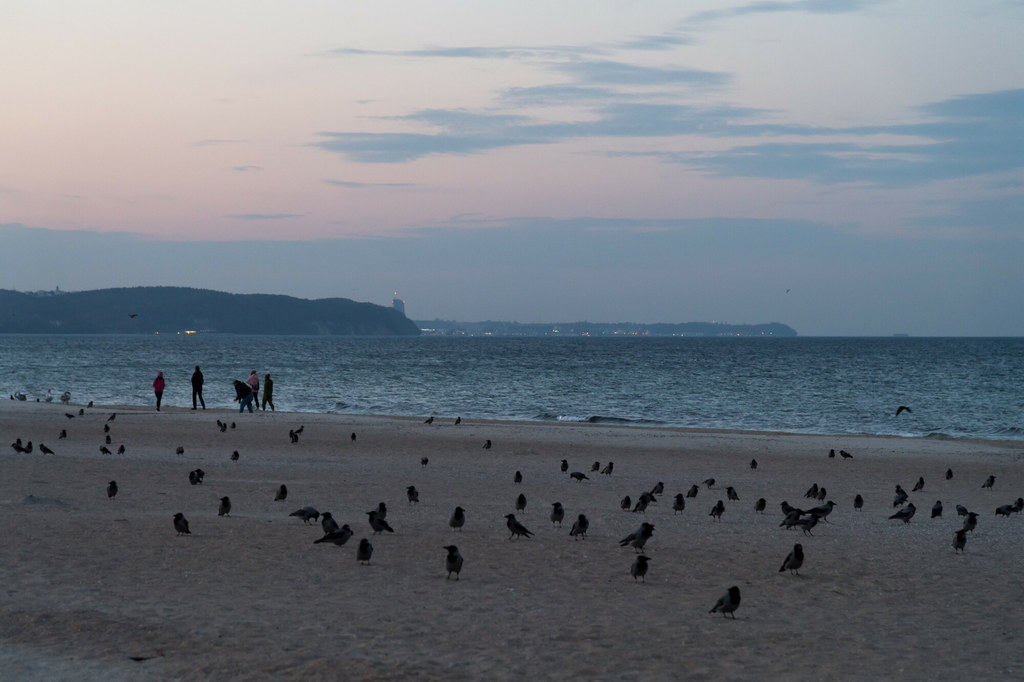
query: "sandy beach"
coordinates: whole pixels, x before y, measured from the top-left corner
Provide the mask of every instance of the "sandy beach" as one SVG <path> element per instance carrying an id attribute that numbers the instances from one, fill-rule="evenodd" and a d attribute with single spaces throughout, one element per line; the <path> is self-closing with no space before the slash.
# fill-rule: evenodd
<path id="1" fill-rule="evenodd" d="M 995 516 L 995 509 L 1024 495 L 1024 443 L 790 435 L 547 423 L 486 422 L 352 416 L 119 407 L 87 407 L 5 401 L 0 407 L 3 616 L 0 620 L 0 668 L 9 680 L 196 679 L 684 679 L 688 680 L 1009 679 L 1024 671 L 1016 609 L 1023 601 L 1024 518 Z M 807 509 L 806 489 L 823 485 L 836 510 L 808 534 L 780 527 L 782 500 Z M 288 514 L 310 504 L 356 532 L 346 545 L 314 544 L 324 531 Z M 618 542 L 646 520 L 656 527 L 644 553 L 652 559 L 645 583 L 629 576 L 636 552 Z M 918 512 L 908 525 L 891 519 L 895 484 L 909 491 L 920 476 L 925 489 L 909 495 Z M 643 514 L 621 511 L 620 499 L 650 490 L 661 480 L 666 490 Z M 961 555 L 952 548 L 953 532 L 962 526 L 956 503 L 981 516 Z M 518 518 L 535 536 L 510 540 L 504 518 L 521 492 L 529 502 Z M 743 597 L 735 620 L 707 612 L 732 584 Z M 444 545 L 456 544 L 466 561 L 459 580 L 446 579 Z M 365 513 L 384 501 L 394 533 L 373 534 Z M 710 477 L 717 481 L 674 514 L 671 498 Z M 797 541 L 807 557 L 798 576 L 778 569 Z M 568 531 L 580 512 L 591 520 L 586 540 L 575 540 Z M 356 545 L 365 536 L 375 548 L 369 565 L 356 562 Z M 466 526 L 457 533 L 447 523 L 456 504 L 466 509 Z M 171 522 L 178 511 L 190 521 L 191 535 L 178 537 Z M 111 451 L 124 443 L 126 454 L 102 455 L 105 423 L 110 425 Z M 559 469 L 562 458 L 589 478 L 578 483 Z M 561 529 L 548 519 L 554 501 L 567 509 Z M 591 472 L 591 463 L 615 463 L 611 476 Z M 200 467 L 206 474 L 203 484 L 191 486 L 187 474 Z M 708 515 L 719 498 L 727 502 L 720 522 Z M 33 441 L 33 453 L 15 453 L 9 443 Z M 233 502 L 230 516 L 217 516 L 223 495 Z M 941 518 L 928 518 L 936 499 L 945 505 Z M 827 458 L 832 449 L 852 452 L 853 459 Z M 406 487 L 418 488 L 420 503 L 407 502 Z M 280 484 L 288 486 L 287 500 L 274 501 Z M 767 499 L 766 514 L 753 511 L 759 497 Z M 733 486 L 741 499 L 728 502 L 725 487 Z M 112 500 L 105 490 L 113 479 L 120 490 Z M 864 495 L 863 511 L 852 508 L 856 494 Z M 215 420 L 238 424 L 221 433 Z M 304 426 L 296 444 L 287 433 Z"/>

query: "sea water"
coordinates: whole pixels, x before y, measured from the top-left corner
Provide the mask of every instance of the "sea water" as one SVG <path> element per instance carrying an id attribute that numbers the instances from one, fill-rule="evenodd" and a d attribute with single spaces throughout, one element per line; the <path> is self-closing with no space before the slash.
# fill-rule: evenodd
<path id="1" fill-rule="evenodd" d="M 273 376 L 276 409 L 303 412 L 428 416 L 446 419 L 550 420 L 825 434 L 862 434 L 1024 440 L 1024 339 L 948 338 L 612 338 L 464 337 L 358 338 L 195 334 L 139 336 L 0 335 L 0 389 L 5 397 L 19 391 L 34 399 L 70 391 L 73 403 L 153 405 L 152 380 L 162 370 L 167 382 L 163 405 L 191 407 L 190 376 L 198 363 L 206 378 L 204 394 L 208 407 L 234 408 L 232 380 L 245 380 L 252 370 Z M 896 416 L 900 404 L 912 409 Z"/>

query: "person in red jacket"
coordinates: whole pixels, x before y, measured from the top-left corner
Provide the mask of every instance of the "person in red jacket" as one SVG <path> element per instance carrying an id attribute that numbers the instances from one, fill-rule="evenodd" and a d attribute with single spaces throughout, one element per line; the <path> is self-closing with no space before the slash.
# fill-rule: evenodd
<path id="1" fill-rule="evenodd" d="M 165 381 L 163 377 L 162 371 L 159 371 L 152 385 L 156 398 L 156 408 L 159 412 L 161 404 L 162 397 L 165 387 Z"/>

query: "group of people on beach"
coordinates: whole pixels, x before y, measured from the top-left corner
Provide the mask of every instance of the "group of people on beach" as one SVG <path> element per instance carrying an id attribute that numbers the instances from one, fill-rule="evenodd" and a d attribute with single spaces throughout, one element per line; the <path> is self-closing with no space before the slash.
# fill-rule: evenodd
<path id="1" fill-rule="evenodd" d="M 245 411 L 246 407 L 252 414 L 254 402 L 257 409 L 261 409 L 259 401 L 260 381 L 256 371 L 252 370 L 246 382 L 235 380 L 233 383 L 236 393 L 235 401 L 240 403 L 239 412 Z M 204 376 L 197 364 L 191 378 L 193 410 L 197 410 L 197 402 L 205 410 L 205 402 L 203 398 L 203 392 Z M 268 405 L 275 412 L 273 400 L 273 381 L 269 373 L 265 373 L 263 383 L 262 411 L 265 411 Z M 156 410 L 160 411 L 162 399 L 166 384 L 162 371 L 158 371 L 157 375 L 153 382 L 152 386 L 156 399 Z"/>

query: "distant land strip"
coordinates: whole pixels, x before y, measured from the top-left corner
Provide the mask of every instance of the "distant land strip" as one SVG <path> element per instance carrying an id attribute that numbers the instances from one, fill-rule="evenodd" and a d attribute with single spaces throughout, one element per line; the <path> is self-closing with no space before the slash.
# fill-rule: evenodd
<path id="1" fill-rule="evenodd" d="M 716 322 L 656 323 L 594 323 L 590 322 L 554 323 L 527 323 L 492 321 L 476 322 L 461 322 L 446 320 L 415 321 L 424 335 L 452 336 L 615 336 L 641 336 L 664 337 L 678 336 L 697 337 L 797 337 L 797 332 L 786 324 L 775 322 L 759 324 L 732 324 Z"/>

